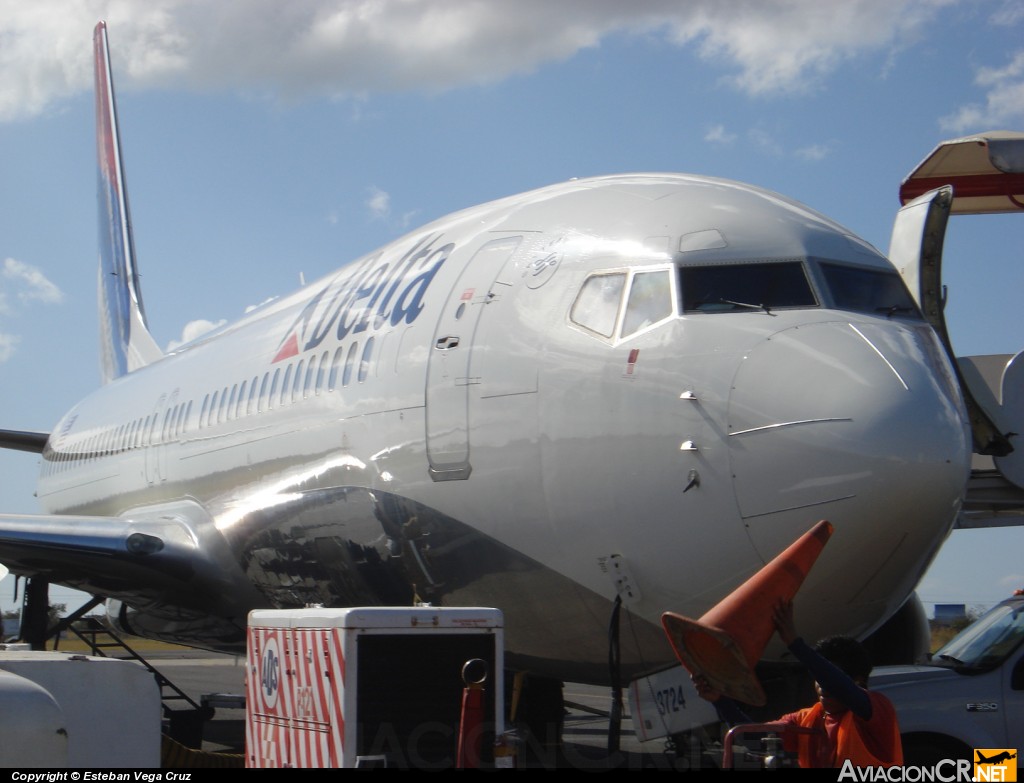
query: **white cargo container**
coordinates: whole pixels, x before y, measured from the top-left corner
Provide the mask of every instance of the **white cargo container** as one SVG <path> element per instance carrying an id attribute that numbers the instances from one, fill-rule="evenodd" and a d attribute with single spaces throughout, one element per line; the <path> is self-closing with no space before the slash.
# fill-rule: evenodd
<path id="1" fill-rule="evenodd" d="M 15 768 L 32 766 L 86 768 L 159 768 L 161 763 L 161 697 L 159 685 L 152 672 L 136 661 L 57 652 L 0 650 L 0 673 L 4 673 L 3 733 L 0 739 L 0 767 Z M 34 746 L 17 740 L 23 732 L 35 737 Z M 17 703 L 29 704 L 31 708 L 23 713 L 15 712 Z M 43 692 L 53 701 L 50 705 Z"/>
<path id="2" fill-rule="evenodd" d="M 0 669 L 0 738 L 0 767 L 9 769 L 32 768 L 44 768 L 59 769 L 67 766 L 67 731 L 64 715 L 57 702 L 49 692 L 32 681 Z"/>
<path id="3" fill-rule="evenodd" d="M 478 729 L 467 741 L 480 744 L 480 767 L 493 766 L 493 739 L 503 733 L 503 619 L 500 610 L 489 608 L 371 607 L 341 609 L 261 610 L 251 612 L 248 619 L 246 721 L 246 767 L 358 767 L 381 766 L 412 769 L 442 769 L 455 767 L 464 691 L 463 668 L 468 661 L 484 661 L 487 674 L 482 684 L 482 716 Z"/>

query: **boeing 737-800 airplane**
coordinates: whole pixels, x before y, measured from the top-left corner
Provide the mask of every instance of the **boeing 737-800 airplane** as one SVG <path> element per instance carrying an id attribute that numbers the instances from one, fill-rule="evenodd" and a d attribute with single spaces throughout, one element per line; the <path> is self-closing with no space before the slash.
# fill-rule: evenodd
<path id="1" fill-rule="evenodd" d="M 395 605 L 495 606 L 503 610 L 509 667 L 572 682 L 609 683 L 608 625 L 618 598 L 631 620 L 618 657 L 624 679 L 677 663 L 659 620 L 666 610 L 698 617 L 821 519 L 830 520 L 835 533 L 796 597 L 801 626 L 809 638 L 840 632 L 866 637 L 902 607 L 950 530 L 964 501 L 972 448 L 964 401 L 944 347 L 887 257 L 828 218 L 782 196 L 735 181 L 670 173 L 637 173 L 569 181 L 474 207 L 438 220 L 165 356 L 146 328 L 126 197 L 104 23 L 95 30 L 101 233 L 100 311 L 105 384 L 66 413 L 50 433 L 4 432 L 4 445 L 41 453 L 38 497 L 45 515 L 0 517 L 0 560 L 13 572 L 104 596 L 111 621 L 134 634 L 220 650 L 244 649 L 247 612 L 264 607 Z"/>

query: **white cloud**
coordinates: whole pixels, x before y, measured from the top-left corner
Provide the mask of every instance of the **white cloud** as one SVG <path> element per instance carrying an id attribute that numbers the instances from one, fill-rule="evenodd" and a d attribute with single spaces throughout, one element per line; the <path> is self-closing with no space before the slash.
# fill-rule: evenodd
<path id="1" fill-rule="evenodd" d="M 380 189 L 375 186 L 371 186 L 369 190 L 369 197 L 367 198 L 366 205 L 371 214 L 375 218 L 386 218 L 390 213 L 390 195 L 386 192 Z"/>
<path id="2" fill-rule="evenodd" d="M 18 336 L 7 333 L 0 333 L 0 364 L 4 363 L 14 354 L 16 345 L 20 340 Z"/>
<path id="3" fill-rule="evenodd" d="M 13 281 L 13 285 L 17 290 L 17 297 L 21 302 L 26 303 L 34 300 L 46 303 L 60 303 L 64 296 L 62 291 L 46 277 L 44 273 L 36 267 L 12 258 L 6 258 L 3 264 L 2 275 L 5 280 Z"/>
<path id="4" fill-rule="evenodd" d="M 16 315 L 16 309 L 11 306 L 11 294 L 23 305 L 28 306 L 37 301 L 49 304 L 57 304 L 63 301 L 64 296 L 60 289 L 48 279 L 42 271 L 31 265 L 12 258 L 5 258 L 0 270 L 0 315 L 9 316 Z M 0 363 L 6 362 L 14 353 L 20 338 L 17 334 L 0 332 Z"/>
<path id="5" fill-rule="evenodd" d="M 226 320 L 221 320 L 217 322 L 213 322 L 203 319 L 197 319 L 186 324 L 183 329 L 181 339 L 170 341 L 167 348 L 168 352 L 173 351 L 181 346 L 198 338 L 207 333 L 224 325 Z"/>
<path id="6" fill-rule="evenodd" d="M 752 128 L 747 133 L 747 138 L 753 146 L 771 155 L 780 156 L 784 155 L 784 149 L 771 133 L 762 128 Z"/>
<path id="7" fill-rule="evenodd" d="M 719 124 L 714 126 L 708 130 L 704 137 L 705 141 L 715 144 L 730 145 L 734 143 L 737 137 L 736 134 L 728 132 L 723 125 Z"/>
<path id="8" fill-rule="evenodd" d="M 830 151 L 829 147 L 824 144 L 813 144 L 796 150 L 793 154 L 797 157 L 809 161 L 817 161 L 822 160 L 827 157 Z"/>
<path id="9" fill-rule="evenodd" d="M 941 119 L 940 124 L 944 129 L 960 133 L 976 132 L 995 129 L 1003 129 L 1017 125 L 1024 121 L 1024 50 L 1020 50 L 1003 68 L 980 68 L 976 74 L 975 83 L 986 91 L 984 103 L 968 105 Z"/>
<path id="10" fill-rule="evenodd" d="M 414 209 L 403 213 L 399 221 L 399 226 L 403 229 L 409 228 L 420 213 L 420 209 Z"/>
<path id="11" fill-rule="evenodd" d="M 994 25 L 1012 27 L 1024 20 L 1024 5 L 1017 0 L 1004 0 L 1003 5 L 993 13 L 991 20 Z"/>
<path id="12" fill-rule="evenodd" d="M 746 131 L 745 137 L 750 146 L 761 150 L 770 155 L 778 157 L 790 156 L 809 161 L 816 161 L 824 159 L 830 152 L 828 145 L 819 143 L 805 146 L 789 152 L 776 139 L 773 134 L 761 127 L 754 127 Z M 723 146 L 733 145 L 740 136 L 736 133 L 727 131 L 723 125 L 719 124 L 710 128 L 704 136 L 706 142 Z"/>
<path id="13" fill-rule="evenodd" d="M 375 91 L 438 90 L 492 82 L 571 57 L 584 48 L 597 47 L 611 35 L 645 35 L 661 38 L 720 65 L 734 87 L 754 94 L 813 88 L 840 63 L 868 51 L 896 47 L 918 34 L 947 0 L 848 0 L 840 4 L 809 0 L 639 0 L 626 3 L 583 0 L 407 0 L 388 2 L 353 0 L 283 3 L 278 0 L 220 0 L 203 4 L 190 0 L 150 0 L 146 3 L 117 0 L 35 0 L 31 3 L 6 2 L 0 21 L 0 121 L 35 115 L 58 106 L 62 98 L 91 89 L 91 31 L 97 20 L 106 19 L 119 89 L 169 87 L 203 90 L 235 89 L 288 101 L 314 96 L 348 97 L 356 101 Z"/>
<path id="14" fill-rule="evenodd" d="M 735 0 L 720 2 L 705 2 L 682 5 L 671 23 L 672 39 L 681 44 L 694 42 L 705 59 L 721 61 L 725 67 L 740 69 L 726 80 L 745 92 L 755 94 L 801 91 L 815 87 L 842 62 L 853 59 L 863 52 L 896 47 L 913 38 L 934 16 L 943 1 L 912 0 L 890 3 L 879 0 L 848 0 L 842 3 L 818 3 L 801 0 L 785 1 Z"/>

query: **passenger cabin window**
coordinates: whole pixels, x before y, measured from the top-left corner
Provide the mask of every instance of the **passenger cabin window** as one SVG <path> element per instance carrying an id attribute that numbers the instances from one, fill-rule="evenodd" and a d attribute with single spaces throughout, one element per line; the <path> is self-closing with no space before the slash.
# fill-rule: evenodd
<path id="1" fill-rule="evenodd" d="M 312 356 L 308 364 L 302 387 L 302 397 L 305 398 L 309 397 L 313 389 L 318 361 L 318 357 Z"/>
<path id="2" fill-rule="evenodd" d="M 224 387 L 221 393 L 220 403 L 217 410 L 216 420 L 218 424 L 224 422 L 226 419 L 226 413 L 228 406 L 228 397 L 229 391 L 228 387 Z"/>
<path id="3" fill-rule="evenodd" d="M 266 392 L 267 379 L 270 373 L 265 374 L 260 394 L 260 402 L 258 410 L 265 408 L 269 409 L 274 407 L 274 401 L 276 397 L 280 373 L 280 368 L 276 368 L 272 377 L 268 396 Z"/>
<path id="4" fill-rule="evenodd" d="M 319 363 L 317 367 L 315 393 L 318 396 L 324 388 L 325 374 L 328 369 L 329 353 L 325 351 L 322 355 Z"/>
<path id="5" fill-rule="evenodd" d="M 358 342 L 353 342 L 349 348 L 343 372 L 343 386 L 346 387 L 350 384 L 354 364 L 355 364 L 358 346 Z"/>
<path id="6" fill-rule="evenodd" d="M 342 362 L 344 349 L 342 347 L 338 347 L 335 352 L 331 365 L 328 382 L 328 391 L 333 391 L 336 387 L 339 370 Z"/>
<path id="7" fill-rule="evenodd" d="M 684 312 L 732 312 L 752 310 L 770 311 L 775 309 L 816 307 L 818 303 L 800 261 L 763 263 L 681 267 Z"/>
<path id="8" fill-rule="evenodd" d="M 252 416 L 257 411 L 257 401 L 259 398 L 259 376 L 255 376 L 249 386 L 249 398 L 246 402 L 246 416 Z M 268 373 L 264 373 L 262 378 L 266 379 Z"/>
<path id="9" fill-rule="evenodd" d="M 291 393 L 291 401 L 294 402 L 300 399 L 302 385 L 305 360 L 300 360 L 297 365 L 294 377 L 294 380 Z"/>
<path id="10" fill-rule="evenodd" d="M 259 376 L 255 376 L 251 382 L 248 399 L 246 403 L 246 415 L 250 415 L 256 413 L 259 409 L 258 405 L 259 393 Z"/>
<path id="11" fill-rule="evenodd" d="M 364 346 L 361 360 L 359 365 L 358 376 L 358 382 L 363 383 L 366 379 L 368 375 L 370 367 L 370 362 L 375 338 L 371 336 L 367 340 Z"/>
<path id="12" fill-rule="evenodd" d="M 292 370 L 292 366 L 290 363 L 286 368 L 282 383 L 281 392 L 281 396 L 278 404 L 283 406 L 287 401 L 287 394 L 289 393 L 290 385 L 290 381 Z"/>
<path id="13" fill-rule="evenodd" d="M 247 399 L 246 393 L 248 386 L 248 381 L 242 381 L 238 391 L 236 406 L 234 414 L 234 418 L 239 418 L 246 413 L 245 406 Z"/>

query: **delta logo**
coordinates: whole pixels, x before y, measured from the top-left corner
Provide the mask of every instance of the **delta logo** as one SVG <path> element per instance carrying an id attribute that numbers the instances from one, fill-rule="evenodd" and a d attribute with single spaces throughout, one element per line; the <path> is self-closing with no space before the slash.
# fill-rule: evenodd
<path id="1" fill-rule="evenodd" d="M 996 781 L 1005 782 L 1017 780 L 1017 749 L 979 749 L 975 748 L 974 752 L 973 767 L 973 781 Z"/>
<path id="2" fill-rule="evenodd" d="M 315 348 L 329 337 L 340 340 L 363 333 L 372 333 L 387 326 L 394 327 L 401 323 L 412 324 L 424 307 L 424 298 L 433 279 L 455 248 L 454 243 L 440 244 L 440 235 L 424 237 L 399 258 L 388 259 L 381 253 L 371 256 L 342 272 L 313 296 L 288 330 L 273 359 L 274 364 Z"/>

